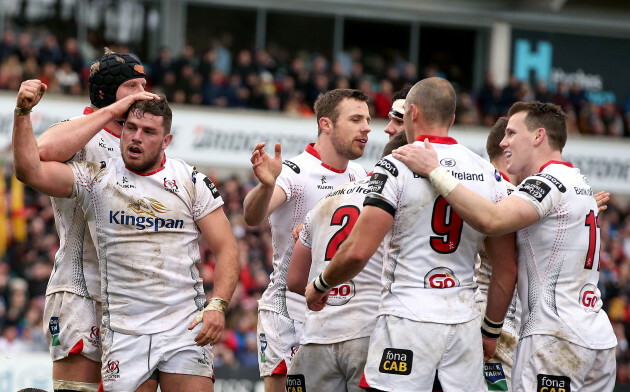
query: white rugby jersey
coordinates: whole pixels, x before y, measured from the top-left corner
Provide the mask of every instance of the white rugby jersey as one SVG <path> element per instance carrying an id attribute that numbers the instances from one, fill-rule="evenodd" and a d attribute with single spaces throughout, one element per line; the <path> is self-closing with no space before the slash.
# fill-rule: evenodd
<path id="1" fill-rule="evenodd" d="M 480 307 L 481 313 L 485 312 L 489 287 L 492 271 L 492 266 L 484 249 L 481 249 L 475 264 L 474 280 L 477 285 L 475 292 L 475 298 Z M 504 321 L 503 330 L 508 332 L 517 337 L 520 330 L 520 321 L 522 310 L 516 289 L 507 310 Z M 502 173 L 500 173 L 504 180 L 503 183 L 506 188 L 508 196 L 515 190 L 515 186 L 509 182 L 509 179 Z"/>
<path id="2" fill-rule="evenodd" d="M 85 297 L 90 297 L 97 301 L 101 301 L 100 280 L 98 258 L 81 208 L 76 199 L 56 198 L 51 197 L 56 227 L 60 242 L 60 246 L 55 256 L 54 267 L 47 286 L 46 295 L 64 291 L 70 292 Z M 90 161 L 103 162 L 120 155 L 120 137 L 105 127 L 69 160 L 75 162 Z M 92 108 L 86 107 L 83 114 L 87 115 L 93 112 Z"/>
<path id="3" fill-rule="evenodd" d="M 429 180 L 414 173 L 405 165 L 390 155 L 379 161 L 370 180 L 372 192 L 366 197 L 365 204 L 381 208 L 394 216 L 393 226 L 383 240 L 384 263 L 382 276 L 383 294 L 378 314 L 387 314 L 418 321 L 453 324 L 466 322 L 480 316 L 474 297 L 473 273 L 476 255 L 485 236 L 475 230 L 465 223 L 432 186 Z M 420 135 L 415 144 L 424 146 L 422 142 L 427 137 L 436 150 L 440 164 L 465 186 L 494 202 L 506 197 L 506 190 L 499 172 L 488 162 L 456 142 L 454 138 Z"/>
<path id="4" fill-rule="evenodd" d="M 283 162 L 282 172 L 276 180 L 276 185 L 283 189 L 287 198 L 269 217 L 272 232 L 273 254 L 273 271 L 270 277 L 270 283 L 259 301 L 259 309 L 270 310 L 303 323 L 306 306 L 304 297 L 286 290 L 286 274 L 293 248 L 292 229 L 303 223 L 306 215 L 322 197 L 339 186 L 349 181 L 355 181 L 366 176 L 365 169 L 357 163 L 349 162 L 346 170 L 342 171 L 333 168 L 323 163 L 318 153 L 311 142 L 307 147 L 305 151 L 299 155 Z"/>
<path id="5" fill-rule="evenodd" d="M 103 324 L 113 331 L 134 335 L 154 334 L 171 329 L 177 324 L 190 322 L 190 315 L 203 308 L 205 297 L 197 265 L 200 260 L 198 241 L 200 232 L 195 222 L 222 206 L 223 202 L 214 184 L 204 175 L 179 159 L 165 159 L 161 168 L 149 174 L 138 174 L 126 168 L 121 157 L 111 159 L 106 163 L 90 162 L 70 163 L 75 179 L 72 197 L 76 197 L 85 212 L 92 237 L 98 251 L 101 271 L 101 288 L 103 299 Z"/>
<path id="6" fill-rule="evenodd" d="M 598 209 L 591 187 L 580 171 L 569 163 L 550 161 L 541 168 L 541 172 L 525 179 L 510 197 L 519 197 L 529 202 L 538 212 L 541 220 L 517 233 L 518 259 L 518 291 L 523 308 L 521 337 L 537 334 L 551 335 L 590 349 L 607 349 L 615 346 L 617 342 L 607 315 L 601 308 L 602 304 L 601 295 L 597 287 L 599 276 L 600 235 Z"/>
<path id="7" fill-rule="evenodd" d="M 313 343 L 322 344 L 336 343 L 363 337 L 370 336 L 375 326 L 380 298 L 380 279 L 382 267 L 382 247 L 380 247 L 370 259 L 364 269 L 354 278 L 332 289 L 325 308 L 318 312 L 307 310 L 302 330 L 301 344 Z M 327 195 L 308 213 L 303 229 L 300 234 L 300 239 L 304 245 L 311 249 L 312 261 L 309 277 L 309 282 L 313 281 L 329 264 L 337 249 L 350 233 L 359 216 L 365 197 L 369 192 L 369 177 L 343 185 Z"/>

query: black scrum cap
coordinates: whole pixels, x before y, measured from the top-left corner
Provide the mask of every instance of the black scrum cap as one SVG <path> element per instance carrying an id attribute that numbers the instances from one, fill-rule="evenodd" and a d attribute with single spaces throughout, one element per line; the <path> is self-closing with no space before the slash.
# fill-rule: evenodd
<path id="1" fill-rule="evenodd" d="M 90 74 L 89 81 L 90 101 L 95 107 L 101 108 L 116 102 L 116 92 L 119 86 L 128 80 L 138 78 L 142 78 L 146 77 L 144 68 L 138 59 L 128 54 L 110 53 L 102 57 L 96 62 L 98 65 L 96 70 Z"/>

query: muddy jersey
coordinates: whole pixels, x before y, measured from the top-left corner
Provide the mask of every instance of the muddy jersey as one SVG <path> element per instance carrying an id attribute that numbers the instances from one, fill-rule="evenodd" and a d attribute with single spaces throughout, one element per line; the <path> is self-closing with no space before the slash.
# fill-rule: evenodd
<path id="1" fill-rule="evenodd" d="M 477 285 L 475 292 L 475 298 L 479 305 L 483 314 L 487 303 L 488 290 L 492 272 L 492 266 L 485 250 L 481 249 L 475 264 L 474 280 Z M 508 332 L 517 337 L 520 329 L 521 306 L 516 289 L 505 316 L 503 330 Z M 504 180 L 503 183 L 506 187 L 508 196 L 516 189 L 514 185 L 510 183 L 506 176 L 503 176 Z"/>
<path id="2" fill-rule="evenodd" d="M 286 195 L 286 201 L 275 210 L 269 217 L 272 232 L 273 254 L 273 271 L 270 277 L 270 282 L 262 297 L 259 301 L 259 308 L 276 312 L 303 323 L 306 306 L 304 297 L 286 290 L 286 274 L 293 248 L 292 229 L 303 223 L 307 212 L 325 195 L 339 186 L 349 181 L 355 181 L 366 176 L 365 169 L 360 165 L 350 161 L 345 171 L 337 170 L 323 163 L 313 145 L 309 144 L 303 153 L 283 162 L 282 172 L 276 180 L 276 185 L 282 188 Z"/>
<path id="3" fill-rule="evenodd" d="M 98 266 L 98 258 L 81 208 L 76 199 L 60 198 L 51 198 L 54 214 L 56 227 L 60 242 L 60 246 L 55 256 L 54 267 L 47 286 L 46 295 L 64 291 L 70 292 L 85 297 L 90 297 L 96 301 L 101 301 L 100 278 Z M 76 153 L 70 161 L 74 162 L 91 161 L 101 162 L 120 155 L 120 137 L 106 128 L 98 132 L 82 149 Z M 84 116 L 93 112 L 88 106 L 84 111 Z"/>
<path id="4" fill-rule="evenodd" d="M 537 211 L 540 217 L 539 221 L 517 233 L 518 258 L 518 281 L 517 286 L 523 309 L 521 337 L 537 334 L 551 335 L 590 349 L 606 349 L 616 346 L 616 339 L 607 315 L 601 308 L 602 304 L 601 295 L 597 287 L 599 276 L 600 229 L 597 204 L 593 196 L 592 188 L 580 171 L 569 163 L 552 161 L 542 167 L 540 173 L 530 176 L 521 183 L 510 197 L 519 197 L 529 202 Z"/>
<path id="5" fill-rule="evenodd" d="M 200 232 L 195 222 L 221 207 L 223 202 L 214 184 L 205 176 L 181 160 L 165 159 L 162 167 L 153 173 L 141 175 L 127 169 L 119 156 L 104 163 L 92 162 L 70 163 L 75 182 L 73 192 L 85 213 L 100 260 L 103 316 L 103 326 L 114 331 L 132 335 L 152 334 L 166 331 L 181 323 L 189 323 L 191 314 L 203 308 L 205 297 L 197 265 L 200 260 L 198 241 Z"/>
<path id="6" fill-rule="evenodd" d="M 366 197 L 365 204 L 381 208 L 393 216 L 393 223 L 383 242 L 384 261 L 382 278 L 383 294 L 378 314 L 395 316 L 417 321 L 452 324 L 468 322 L 480 315 L 475 301 L 473 277 L 475 258 L 485 236 L 466 224 L 461 218 L 435 190 L 429 180 L 414 173 L 405 165 L 390 155 L 379 161 L 370 180 L 371 193 Z M 451 138 L 420 135 L 415 144 L 425 146 L 420 140 L 427 138 L 432 142 L 441 165 L 465 186 L 494 202 L 506 197 L 506 189 L 499 173 L 491 164 Z"/>
<path id="7" fill-rule="evenodd" d="M 326 307 L 318 312 L 307 310 L 302 330 L 301 344 L 313 343 L 322 344 L 336 343 L 358 338 L 370 336 L 375 326 L 380 298 L 380 280 L 383 254 L 380 246 L 365 267 L 356 277 L 333 288 L 329 293 Z M 338 248 L 349 235 L 359 216 L 365 197 L 369 192 L 369 177 L 361 180 L 343 185 L 327 195 L 308 213 L 303 229 L 300 234 L 300 240 L 306 247 L 311 248 L 312 262 L 308 281 L 312 282 L 329 264 Z"/>

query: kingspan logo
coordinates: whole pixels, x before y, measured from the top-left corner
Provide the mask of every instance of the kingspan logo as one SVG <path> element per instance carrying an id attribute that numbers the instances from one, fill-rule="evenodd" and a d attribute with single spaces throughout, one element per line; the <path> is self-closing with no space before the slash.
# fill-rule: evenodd
<path id="1" fill-rule="evenodd" d="M 167 219 L 161 218 L 156 214 L 163 214 L 169 211 L 162 203 L 155 199 L 147 197 L 144 197 L 136 202 L 132 203 L 127 206 L 131 211 L 110 211 L 110 224 L 133 226 L 138 230 L 152 229 L 157 232 L 160 228 L 177 229 L 182 229 L 184 224 L 183 220 Z M 137 216 L 137 215 L 150 215 L 148 216 Z M 131 215 L 132 212 L 136 215 Z"/>

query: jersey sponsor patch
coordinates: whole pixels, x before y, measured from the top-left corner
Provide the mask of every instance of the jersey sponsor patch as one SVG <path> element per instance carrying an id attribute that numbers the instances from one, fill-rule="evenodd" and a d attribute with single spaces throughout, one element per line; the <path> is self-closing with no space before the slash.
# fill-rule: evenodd
<path id="1" fill-rule="evenodd" d="M 220 195 L 216 187 L 213 183 L 208 177 L 204 177 L 203 181 L 211 192 L 212 195 L 214 199 L 217 199 Z"/>
<path id="2" fill-rule="evenodd" d="M 286 392 L 306 392 L 305 379 L 304 375 L 298 374 L 293 375 L 287 375 L 286 388 Z"/>
<path id="3" fill-rule="evenodd" d="M 440 165 L 446 167 L 454 167 L 456 164 L 456 162 L 454 158 L 444 158 L 439 161 Z"/>
<path id="4" fill-rule="evenodd" d="M 369 181 L 368 186 L 371 192 L 378 193 L 380 194 L 383 190 L 388 178 L 387 175 L 380 173 L 373 173 Z"/>
<path id="5" fill-rule="evenodd" d="M 377 162 L 376 166 L 381 167 L 391 173 L 394 177 L 398 177 L 398 170 L 394 164 L 388 160 L 386 159 L 382 159 Z"/>
<path id="6" fill-rule="evenodd" d="M 291 161 L 287 160 L 286 160 L 282 162 L 284 163 L 283 164 L 287 166 L 291 169 L 297 174 L 301 173 L 300 172 L 300 169 L 298 165 L 297 165 Z"/>
<path id="7" fill-rule="evenodd" d="M 545 173 L 539 173 L 534 175 L 535 176 L 541 177 L 546 179 L 551 182 L 558 188 L 560 192 L 565 193 L 566 191 L 566 187 L 557 179 L 555 177 Z"/>
<path id="8" fill-rule="evenodd" d="M 565 376 L 558 376 L 542 374 L 537 374 L 537 385 L 536 392 L 571 392 L 570 382 L 570 378 Z"/>
<path id="9" fill-rule="evenodd" d="M 402 375 L 409 375 L 412 369 L 413 355 L 413 351 L 403 349 L 387 348 L 383 351 L 383 355 L 379 367 L 379 371 L 382 373 Z"/>
<path id="10" fill-rule="evenodd" d="M 59 318 L 55 316 L 50 318 L 49 323 L 49 330 L 52 336 L 52 339 L 51 346 L 56 346 L 60 345 L 59 336 L 60 331 L 59 322 Z"/>
<path id="11" fill-rule="evenodd" d="M 518 190 L 522 192 L 526 193 L 535 198 L 537 201 L 542 202 L 545 196 L 550 192 L 551 188 L 545 183 L 541 181 L 534 179 L 529 179 L 524 182 Z"/>
<path id="12" fill-rule="evenodd" d="M 426 274 L 424 278 L 424 282 L 425 288 L 430 288 L 441 289 L 446 288 L 459 287 L 460 283 L 459 281 L 451 269 L 444 267 L 438 267 L 433 269 Z"/>
<path id="13" fill-rule="evenodd" d="M 508 391 L 508 387 L 506 378 L 501 363 L 490 363 L 486 362 L 484 365 L 484 375 L 488 391 Z"/>
<path id="14" fill-rule="evenodd" d="M 344 305 L 350 301 L 354 297 L 356 293 L 355 288 L 355 283 L 351 280 L 332 288 L 328 294 L 327 305 L 334 306 L 339 306 Z"/>

